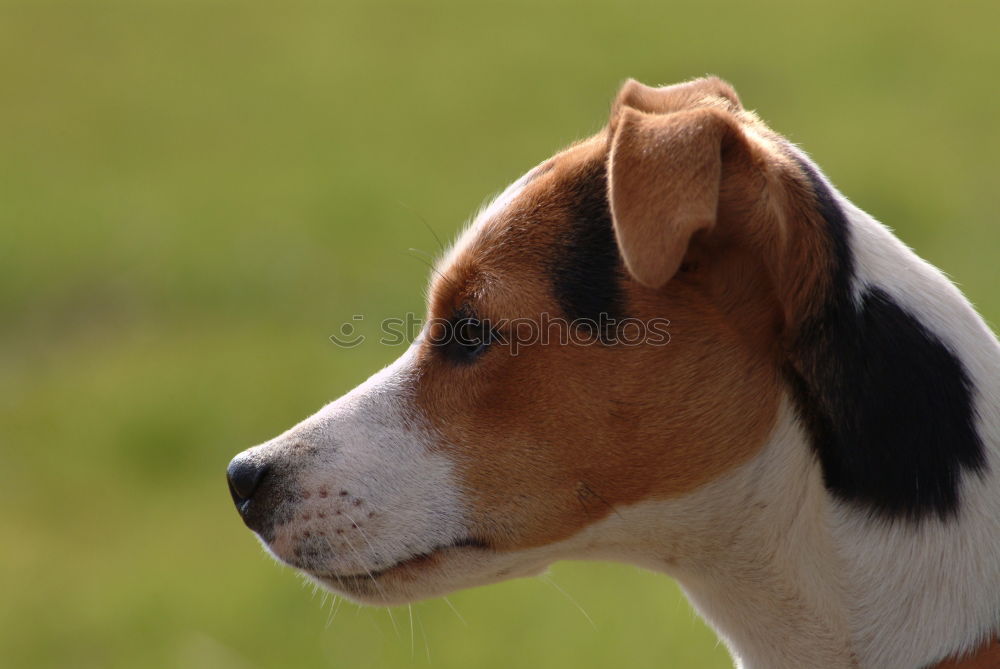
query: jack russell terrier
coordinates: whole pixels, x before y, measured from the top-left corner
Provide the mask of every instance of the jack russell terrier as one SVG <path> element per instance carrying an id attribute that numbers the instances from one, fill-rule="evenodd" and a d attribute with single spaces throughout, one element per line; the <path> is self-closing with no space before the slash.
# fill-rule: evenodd
<path id="1" fill-rule="evenodd" d="M 743 108 L 734 90 L 720 79 L 706 78 L 661 89 L 627 81 L 616 98 L 607 127 L 527 172 L 480 214 L 436 268 L 429 289 L 428 323 L 398 361 L 284 434 L 236 456 L 226 474 L 240 516 L 273 555 L 325 586 L 365 604 L 397 604 L 540 572 L 557 559 L 618 560 L 674 576 L 743 668 L 1000 668 L 1000 344 L 955 285 L 837 191 L 804 153 Z M 516 324 L 540 322 L 560 318 L 574 339 L 511 345 Z M 625 340 L 625 323 L 647 323 L 669 320 L 667 343 Z"/>

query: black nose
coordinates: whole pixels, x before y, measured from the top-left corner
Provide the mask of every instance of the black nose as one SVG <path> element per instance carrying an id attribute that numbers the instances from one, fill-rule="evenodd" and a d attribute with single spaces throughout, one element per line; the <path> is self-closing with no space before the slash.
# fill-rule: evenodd
<path id="1" fill-rule="evenodd" d="M 248 522 L 251 514 L 251 500 L 269 470 L 269 465 L 265 462 L 258 458 L 250 457 L 247 453 L 242 453 L 234 458 L 227 467 L 227 477 L 229 488 L 234 502 L 243 519 Z"/>

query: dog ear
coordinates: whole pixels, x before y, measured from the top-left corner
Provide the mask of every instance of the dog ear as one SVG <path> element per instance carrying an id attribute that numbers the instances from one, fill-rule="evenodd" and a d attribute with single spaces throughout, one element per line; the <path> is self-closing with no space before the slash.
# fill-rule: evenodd
<path id="1" fill-rule="evenodd" d="M 739 97 L 731 85 L 716 77 L 707 77 L 683 83 L 662 87 L 649 87 L 633 79 L 628 79 L 622 86 L 615 100 L 611 115 L 612 126 L 623 108 L 628 107 L 642 112 L 664 114 L 699 107 L 714 106 L 732 111 L 739 111 L 743 109 Z"/>
<path id="2" fill-rule="evenodd" d="M 673 277 L 682 262 L 692 236 L 699 231 L 713 229 L 718 217 L 724 158 L 735 145 L 746 147 L 745 137 L 730 112 L 711 106 L 664 114 L 648 114 L 623 105 L 612 124 L 608 173 L 609 198 L 616 238 L 627 269 L 635 280 L 650 288 L 660 288 Z"/>

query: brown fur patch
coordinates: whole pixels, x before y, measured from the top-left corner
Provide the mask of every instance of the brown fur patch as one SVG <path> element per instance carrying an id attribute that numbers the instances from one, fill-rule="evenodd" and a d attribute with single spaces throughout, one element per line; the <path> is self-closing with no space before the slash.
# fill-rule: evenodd
<path id="1" fill-rule="evenodd" d="M 931 669 L 997 669 L 1000 665 L 1000 639 L 994 639 L 970 656 L 957 659 L 949 659 L 935 665 Z"/>
<path id="2" fill-rule="evenodd" d="M 736 91 L 727 83 L 716 77 L 707 77 L 683 83 L 662 87 L 650 87 L 632 79 L 627 80 L 620 90 L 612 108 L 610 127 L 612 134 L 616 129 L 620 115 L 626 108 L 652 114 L 666 114 L 703 107 L 714 107 L 733 112 L 742 111 L 742 106 Z"/>

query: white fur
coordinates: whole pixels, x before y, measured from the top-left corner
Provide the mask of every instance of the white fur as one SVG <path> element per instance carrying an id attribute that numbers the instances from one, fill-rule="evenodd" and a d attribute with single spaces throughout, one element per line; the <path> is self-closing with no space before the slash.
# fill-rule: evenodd
<path id="1" fill-rule="evenodd" d="M 268 547 L 282 560 L 293 562 L 294 537 L 309 529 L 315 543 L 321 531 L 331 547 L 318 546 L 324 562 L 310 565 L 308 571 L 317 575 L 332 574 L 347 575 L 370 572 L 463 538 L 465 509 L 450 459 L 433 452 L 434 438 L 411 411 L 411 366 L 417 343 L 395 362 L 346 395 L 272 441 L 253 450 L 261 457 L 280 461 L 288 456 L 305 467 L 293 476 L 295 491 L 309 491 L 309 499 L 296 502 L 293 519 L 280 525 Z M 313 449 L 308 457 L 294 457 L 296 448 Z M 346 550 L 335 550 L 340 542 Z"/>

